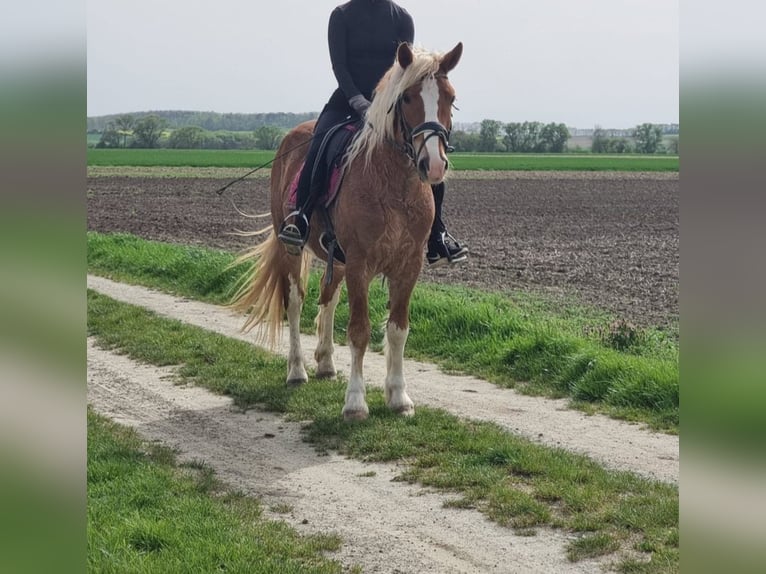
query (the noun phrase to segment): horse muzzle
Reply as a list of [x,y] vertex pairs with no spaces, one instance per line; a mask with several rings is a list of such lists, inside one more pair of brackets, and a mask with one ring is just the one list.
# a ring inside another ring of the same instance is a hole
[[433,185],[440,183],[444,178],[449,165],[445,153],[449,146],[447,130],[439,122],[427,122],[417,127],[412,131],[411,138],[413,144],[418,136],[423,138],[418,148],[414,158],[419,175],[422,181],[427,182]]
[[436,161],[432,161],[430,157],[424,157],[418,162],[417,169],[421,181],[434,185],[441,183],[445,176],[448,168],[448,162],[440,158],[436,158]]

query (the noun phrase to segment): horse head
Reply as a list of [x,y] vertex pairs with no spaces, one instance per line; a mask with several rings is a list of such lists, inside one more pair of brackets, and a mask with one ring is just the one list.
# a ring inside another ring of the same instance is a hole
[[[444,179],[449,163],[446,155],[449,147],[449,134],[452,128],[452,109],[455,99],[455,92],[448,78],[448,74],[458,63],[462,55],[463,45],[459,42],[451,51],[439,57],[424,74],[418,73],[417,81],[403,90],[396,101],[397,116],[399,124],[397,137],[402,138],[404,148],[416,167],[421,180],[433,185],[439,183]],[[404,72],[416,61],[416,54],[408,44],[402,42],[397,51],[396,61]]]

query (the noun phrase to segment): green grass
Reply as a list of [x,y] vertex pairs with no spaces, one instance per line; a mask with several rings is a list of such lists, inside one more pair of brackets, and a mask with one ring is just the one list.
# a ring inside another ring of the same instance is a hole
[[[475,170],[524,171],[535,170],[548,171],[552,170],[573,171],[660,171],[677,172],[679,168],[679,156],[602,155],[596,154],[497,154],[455,153],[450,155],[451,167],[456,170]],[[87,149],[87,166],[168,166],[252,168],[270,161],[275,155],[274,151],[251,150],[184,150],[162,149]]]
[[679,157],[662,155],[617,155],[595,154],[520,154],[454,153],[449,156],[451,167],[456,170],[541,171],[614,171],[679,172]]
[[[573,305],[556,305],[526,294],[488,294],[477,290],[420,283],[414,292],[411,305],[411,330],[406,349],[407,356],[435,362],[447,370],[467,373],[532,394],[571,398],[577,407],[629,420],[644,422],[656,429],[672,432],[678,431],[679,395],[678,344],[674,334],[654,329],[633,327],[597,311]],[[107,235],[88,233],[88,265],[91,272],[215,303],[226,303],[232,295],[235,281],[243,269],[226,269],[235,256],[223,252],[152,242],[123,234]],[[378,351],[382,346],[387,292],[377,280],[370,288],[371,347]],[[304,332],[313,332],[320,278],[315,273],[310,281],[301,324]],[[344,289],[336,316],[335,341],[344,342],[348,314]]]
[[143,240],[128,234],[115,234],[105,235],[89,231],[87,242],[88,263],[93,271],[106,273],[117,279],[187,295],[208,302],[223,303],[230,297],[232,286],[247,268],[228,268],[235,258],[231,253],[195,247],[188,247]]
[[172,450],[140,440],[134,432],[110,422],[88,410],[87,463],[87,559],[88,571],[110,573],[246,572],[251,573],[341,573],[343,566],[324,557],[322,553],[337,550],[342,542],[336,535],[302,537],[283,523],[264,520],[260,506],[254,500],[222,489],[210,468],[200,463],[177,465]]
[[[192,383],[232,397],[235,403],[245,408],[258,405],[298,421],[310,421],[305,425],[306,438],[321,451],[334,450],[365,461],[396,461],[403,470],[399,479],[449,491],[455,497],[448,507],[479,510],[494,521],[529,536],[542,527],[561,529],[575,537],[567,550],[571,560],[607,554],[622,567],[640,565],[644,572],[676,572],[678,567],[678,490],[674,486],[648,481],[629,473],[607,471],[585,457],[538,445],[510,434],[491,423],[467,422],[440,410],[420,406],[415,417],[398,417],[386,409],[381,389],[368,389],[369,420],[355,424],[344,423],[340,414],[344,399],[345,381],[314,381],[295,389],[284,385],[285,361],[241,341],[233,340],[165,318],[89,291],[88,296],[88,332],[102,346],[155,365],[179,365],[178,375],[183,383]],[[175,539],[162,529],[171,527],[165,523],[138,531],[143,535],[131,538],[149,554],[158,545],[163,553]],[[109,519],[114,529],[123,528],[124,519]],[[130,539],[131,532],[121,532],[119,540]]]

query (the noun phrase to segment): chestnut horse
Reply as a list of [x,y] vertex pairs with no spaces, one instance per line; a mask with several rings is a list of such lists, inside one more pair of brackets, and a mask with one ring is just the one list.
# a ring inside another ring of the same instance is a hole
[[[409,331],[409,302],[423,263],[425,247],[434,217],[434,201],[430,185],[442,182],[448,167],[446,155],[455,93],[447,76],[462,56],[462,42],[446,54],[427,52],[402,43],[398,48],[395,61],[378,85],[363,128],[356,135],[345,157],[342,185],[334,203],[329,208],[339,246],[345,254],[345,264],[334,262],[331,275],[322,277],[317,324],[318,345],[314,353],[317,377],[334,377],[333,344],[334,317],[342,280],[346,280],[350,314],[347,335],[352,361],[342,414],[346,420],[363,420],[368,416],[363,375],[363,359],[370,340],[368,293],[370,282],[379,274],[388,279],[389,309],[385,335],[386,364],[385,397],[388,408],[404,415],[414,414],[414,405],[406,392],[402,368],[404,347]],[[318,241],[325,224],[319,208],[312,218],[310,238],[301,256],[290,255],[275,235],[289,210],[289,188],[303,162],[306,146],[299,145],[311,139],[314,122],[306,122],[293,129],[282,141],[271,171],[271,212],[273,228],[268,238],[238,260],[254,262],[231,306],[248,314],[244,330],[260,324],[273,348],[286,311],[289,326],[288,385],[302,384],[308,380],[299,335],[300,318],[311,257],[328,258]]]

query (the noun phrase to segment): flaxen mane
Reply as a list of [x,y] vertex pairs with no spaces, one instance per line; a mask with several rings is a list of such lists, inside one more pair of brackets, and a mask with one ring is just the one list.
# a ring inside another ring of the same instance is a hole
[[396,103],[406,90],[428,76],[438,72],[442,54],[438,52],[428,51],[421,48],[413,48],[414,58],[413,62],[404,70],[397,61],[389,70],[380,81],[376,88],[374,97],[370,107],[367,112],[366,123],[352,143],[346,155],[344,166],[345,169],[358,157],[364,154],[365,164],[369,162],[376,148],[388,140],[393,140],[396,130],[394,107]]

